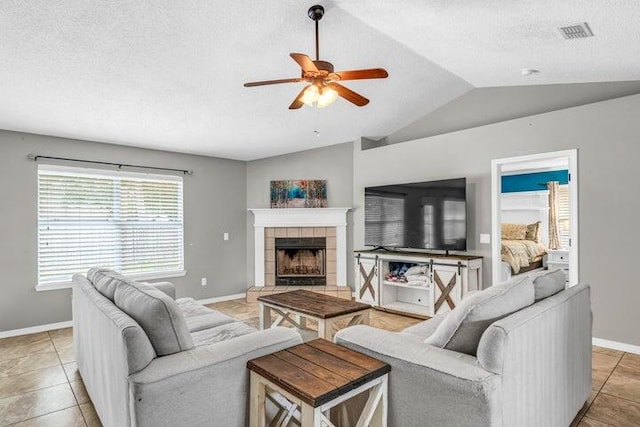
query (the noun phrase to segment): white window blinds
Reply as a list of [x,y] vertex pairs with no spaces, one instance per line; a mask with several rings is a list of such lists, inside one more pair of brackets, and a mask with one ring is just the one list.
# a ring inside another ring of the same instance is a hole
[[181,177],[107,171],[46,165],[38,165],[38,286],[45,287],[69,283],[74,273],[86,273],[90,267],[109,267],[129,276],[148,278],[176,275],[184,270],[183,237],[183,186]]

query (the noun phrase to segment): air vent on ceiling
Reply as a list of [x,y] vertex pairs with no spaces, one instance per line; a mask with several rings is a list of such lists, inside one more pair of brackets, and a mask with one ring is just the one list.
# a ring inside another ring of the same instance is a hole
[[575,39],[582,38],[593,37],[593,34],[587,22],[578,24],[569,26],[561,27],[559,29],[565,39]]

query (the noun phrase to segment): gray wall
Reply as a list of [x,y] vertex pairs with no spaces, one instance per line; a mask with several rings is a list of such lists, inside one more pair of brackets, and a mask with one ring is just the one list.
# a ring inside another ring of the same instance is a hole
[[[186,277],[169,279],[177,285],[177,296],[192,296],[195,300],[244,292],[247,284],[245,263],[246,243],[246,180],[245,162],[141,149],[4,131],[0,131],[0,270],[2,274],[2,296],[0,300],[0,331],[71,320],[70,290],[38,291],[34,289],[37,279],[37,163],[27,159],[27,153],[188,169],[194,170],[194,175],[184,177],[185,267],[187,273]],[[199,280],[203,277],[208,277],[208,286],[202,287]],[[222,238],[224,232],[230,232],[230,240],[225,242]]]
[[[328,207],[351,207],[353,202],[353,143],[347,143],[280,156],[247,162],[247,208],[267,208],[271,205],[269,192],[271,180],[301,179],[318,179],[327,180]],[[247,275],[249,286],[253,286],[254,270],[254,252],[253,213],[247,212]],[[347,254],[351,254],[353,249],[353,240],[352,236],[353,224],[351,211],[348,215],[347,238]],[[353,283],[353,260],[350,255],[347,265],[347,277],[349,285]]]
[[638,168],[640,161],[640,94],[617,99],[476,128],[363,151],[355,143],[354,152],[354,243],[356,249],[363,246],[363,190],[365,186],[467,176],[469,184],[470,209],[469,228],[469,252],[485,256],[484,277],[486,283],[490,283],[491,272],[490,245],[479,245],[479,233],[491,233],[491,186],[490,165],[492,159],[574,148],[578,148],[579,200],[579,281],[592,284],[593,336],[601,338],[640,346],[640,334],[636,326],[640,323],[640,287],[637,282],[635,267],[638,236],[638,214],[640,207]]

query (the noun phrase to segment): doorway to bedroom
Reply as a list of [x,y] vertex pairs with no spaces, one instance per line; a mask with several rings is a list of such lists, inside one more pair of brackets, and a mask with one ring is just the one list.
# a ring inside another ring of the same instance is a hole
[[577,150],[563,151],[492,160],[492,238],[493,242],[492,283],[499,283],[518,275],[533,275],[542,274],[547,270],[562,269],[567,277],[567,284],[571,286],[578,283],[578,251]]

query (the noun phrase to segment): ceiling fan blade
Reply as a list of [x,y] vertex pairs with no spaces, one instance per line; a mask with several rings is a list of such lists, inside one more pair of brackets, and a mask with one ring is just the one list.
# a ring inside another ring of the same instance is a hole
[[301,100],[302,97],[305,91],[309,86],[310,85],[306,85],[300,92],[296,97],[292,103],[290,104],[289,109],[297,109],[301,108],[304,104]]
[[365,69],[355,70],[339,71],[335,73],[340,77],[340,80],[353,80],[366,79],[385,78],[389,76],[386,70],[382,68],[375,68],[373,69]]
[[353,91],[337,83],[330,83],[328,86],[337,91],[339,96],[360,107],[367,105],[370,101],[368,99]]
[[290,55],[301,67],[303,72],[307,72],[309,71],[318,73],[319,71],[316,66],[313,62],[311,58],[307,55],[299,53],[290,53]]
[[266,81],[262,81],[245,83],[243,87],[252,87],[266,85],[278,84],[285,83],[290,83],[307,81],[306,79],[302,78],[291,78],[287,79],[271,80]]

